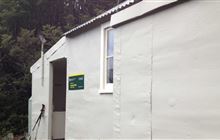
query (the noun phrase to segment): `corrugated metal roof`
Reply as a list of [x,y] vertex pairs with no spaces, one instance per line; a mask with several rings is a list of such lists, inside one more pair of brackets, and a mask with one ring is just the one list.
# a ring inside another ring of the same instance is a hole
[[132,5],[138,1],[136,0],[126,0],[126,1],[120,4],[109,10],[94,18],[78,26],[63,34],[65,36],[70,34],[91,24],[91,23],[95,23],[94,22],[103,18],[107,16],[109,16],[127,7]]

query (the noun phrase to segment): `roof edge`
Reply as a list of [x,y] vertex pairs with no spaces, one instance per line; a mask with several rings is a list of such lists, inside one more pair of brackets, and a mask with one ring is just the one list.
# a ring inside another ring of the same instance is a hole
[[[61,38],[48,50],[48,51],[44,53],[44,62],[48,61],[50,62],[51,60],[50,59],[59,49],[65,45],[66,38],[65,36]],[[40,57],[30,68],[30,72],[32,73],[34,72],[42,66],[42,58]]]
[[103,13],[98,16],[97,16],[86,22],[70,30],[63,34],[63,36],[67,36],[74,32],[78,31],[86,27],[87,26],[92,24],[95,23],[101,19],[105,18],[112,15],[113,14],[126,8],[132,5],[141,1],[143,0],[127,0],[118,5]]

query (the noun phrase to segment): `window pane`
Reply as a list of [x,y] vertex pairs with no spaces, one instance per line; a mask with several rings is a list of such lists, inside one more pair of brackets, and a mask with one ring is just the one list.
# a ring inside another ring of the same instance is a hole
[[113,83],[113,57],[109,57],[108,59],[107,57],[107,83]]
[[114,37],[113,30],[109,30],[108,33],[107,37],[108,35],[107,47],[107,56],[113,56],[113,52],[114,42]]

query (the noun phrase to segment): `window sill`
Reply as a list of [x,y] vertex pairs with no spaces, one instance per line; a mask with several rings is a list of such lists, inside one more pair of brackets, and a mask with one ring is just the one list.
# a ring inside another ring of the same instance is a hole
[[99,94],[113,94],[113,92],[114,91],[105,89],[101,89],[97,92],[99,92]]

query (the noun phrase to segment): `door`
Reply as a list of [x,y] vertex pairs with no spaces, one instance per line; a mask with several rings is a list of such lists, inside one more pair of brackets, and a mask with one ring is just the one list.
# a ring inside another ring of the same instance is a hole
[[65,121],[66,103],[66,59],[64,58],[65,59],[60,59],[53,62],[52,61],[53,71],[53,90],[52,103],[53,107],[52,112],[52,139],[55,140],[64,140],[65,138]]

